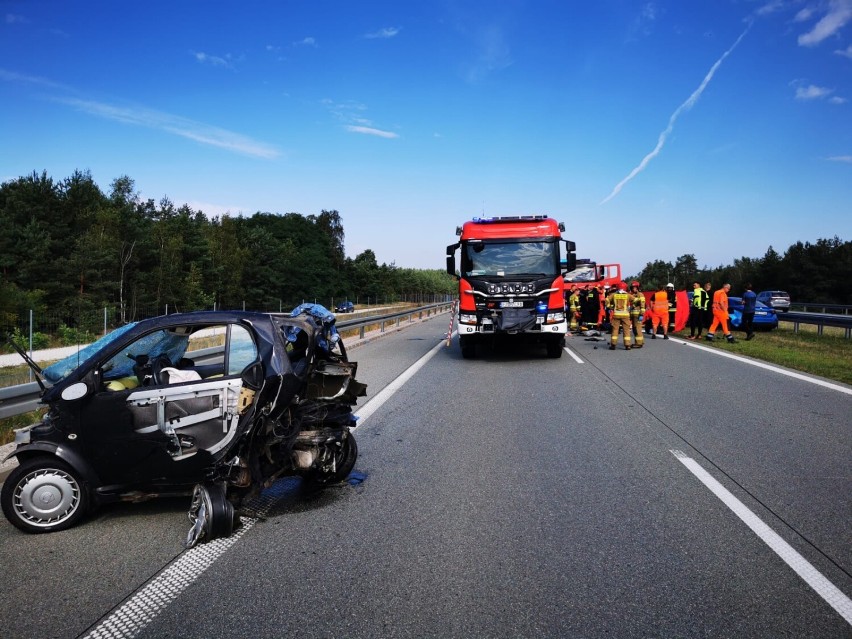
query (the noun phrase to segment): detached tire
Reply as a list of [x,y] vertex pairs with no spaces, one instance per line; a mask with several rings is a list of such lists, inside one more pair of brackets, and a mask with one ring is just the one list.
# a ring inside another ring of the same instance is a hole
[[68,529],[79,523],[88,511],[89,498],[86,486],[80,475],[70,466],[56,457],[38,457],[22,461],[18,467],[12,471],[3,484],[0,494],[0,505],[5,516],[14,526],[27,533],[47,533]]

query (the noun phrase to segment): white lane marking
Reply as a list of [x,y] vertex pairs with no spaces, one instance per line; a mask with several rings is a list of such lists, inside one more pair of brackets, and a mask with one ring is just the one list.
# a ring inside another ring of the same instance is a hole
[[715,348],[709,347],[689,341],[685,341],[678,339],[674,339],[675,342],[705,351],[720,356],[736,360],[751,365],[768,370],[797,379],[818,385],[850,395],[852,395],[852,389],[837,384],[790,371],[768,364],[743,357],[732,353],[728,353]]
[[669,450],[673,455],[731,510],[778,555],[815,591],[845,619],[852,626],[852,600],[827,579],[808,561],[768,526],[701,466],[693,459],[678,450]]
[[582,364],[584,363],[582,359],[569,348],[570,347],[565,346],[563,350],[568,353],[568,355],[572,357],[577,363]]
[[281,490],[276,490],[274,485],[263,492],[252,504],[259,517],[255,518],[242,517],[240,526],[231,536],[214,540],[194,547],[186,551],[150,582],[84,636],[84,639],[131,639],[136,636],[222,555],[256,524],[279,498]]
[[[222,555],[256,524],[268,511],[280,496],[274,485],[262,493],[253,503],[257,518],[242,517],[239,529],[230,536],[199,545],[185,552],[143,588],[85,635],[83,639],[131,639],[136,636]],[[357,413],[359,426],[389,398],[445,345],[443,340],[367,403]]]
[[434,347],[392,382],[389,384],[357,411],[353,413],[358,417],[356,430],[362,426],[376,410],[377,410],[402,386],[442,348],[445,348],[445,341],[443,340]]

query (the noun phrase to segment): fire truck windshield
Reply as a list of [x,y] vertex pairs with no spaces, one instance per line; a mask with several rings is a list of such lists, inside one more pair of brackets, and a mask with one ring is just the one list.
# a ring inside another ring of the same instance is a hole
[[461,271],[464,277],[481,277],[556,276],[559,272],[559,246],[557,242],[533,241],[511,242],[466,242],[463,247]]

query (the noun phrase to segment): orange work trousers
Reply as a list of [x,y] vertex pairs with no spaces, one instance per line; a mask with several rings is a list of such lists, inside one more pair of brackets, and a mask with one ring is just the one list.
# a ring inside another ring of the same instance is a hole
[[652,322],[652,329],[654,336],[657,332],[658,326],[662,326],[664,335],[667,334],[668,328],[668,310],[661,311],[663,312],[651,311],[650,315]]
[[714,310],[713,313],[713,321],[709,329],[709,333],[711,334],[715,333],[716,328],[721,325],[724,335],[729,335],[730,333],[728,326],[728,320],[729,316],[726,312]]

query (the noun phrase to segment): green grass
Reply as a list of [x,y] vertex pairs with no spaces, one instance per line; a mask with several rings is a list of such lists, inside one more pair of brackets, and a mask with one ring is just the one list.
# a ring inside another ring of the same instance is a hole
[[[807,373],[852,385],[852,340],[844,338],[842,329],[831,330],[827,327],[823,335],[817,335],[815,326],[800,327],[800,332],[796,333],[782,324],[779,328],[769,332],[757,332],[752,340],[746,342],[744,333],[735,331],[736,344],[728,344],[719,331],[713,344],[702,339],[701,343],[730,352],[739,354]],[[677,335],[684,338],[689,332],[683,331]]]

